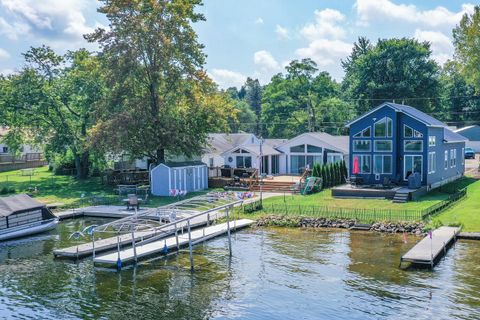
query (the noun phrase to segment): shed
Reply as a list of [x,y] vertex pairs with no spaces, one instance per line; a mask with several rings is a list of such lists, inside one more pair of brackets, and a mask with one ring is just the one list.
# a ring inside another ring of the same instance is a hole
[[159,165],[152,169],[150,175],[151,191],[153,195],[160,196],[170,196],[170,191],[174,189],[188,192],[204,190],[208,188],[208,169],[206,164],[200,161],[190,161],[186,162],[169,162]]
[[45,218],[50,218],[51,214],[44,204],[39,202],[25,194],[20,194],[1,198],[0,199],[0,230],[10,228],[12,228],[28,224],[41,221]]

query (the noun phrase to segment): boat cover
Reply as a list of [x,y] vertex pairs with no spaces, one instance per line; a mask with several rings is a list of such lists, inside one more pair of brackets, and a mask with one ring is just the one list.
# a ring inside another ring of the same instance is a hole
[[25,194],[20,194],[6,197],[0,197],[0,217],[6,217],[11,215],[15,213],[24,212],[35,209],[42,209],[46,205],[38,201]]

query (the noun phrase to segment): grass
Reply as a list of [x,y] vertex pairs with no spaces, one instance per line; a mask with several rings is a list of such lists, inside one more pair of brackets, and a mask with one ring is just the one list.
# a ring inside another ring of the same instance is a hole
[[[326,189],[318,193],[310,195],[290,195],[271,197],[264,200],[263,203],[264,209],[253,213],[247,213],[243,216],[255,219],[271,213],[272,204],[280,208],[284,205],[286,205],[293,210],[288,215],[304,215],[300,210],[310,207],[323,207],[349,209],[364,209],[369,212],[367,215],[368,219],[375,218],[372,214],[373,210],[382,211],[382,213],[378,213],[378,217],[389,217],[388,210],[397,211],[409,210],[416,211],[420,211],[447,199],[449,195],[477,181],[472,178],[464,177],[446,185],[438,189],[436,189],[421,197],[416,201],[412,201],[405,203],[394,203],[390,200],[380,199],[341,199],[332,197],[331,189]],[[402,219],[403,214],[399,213],[396,220]]]
[[[0,173],[0,191],[5,188],[15,189],[15,193],[27,193],[32,194],[40,201],[46,203],[62,203],[62,208],[69,208],[85,206],[90,204],[84,199],[93,196],[103,196],[117,200],[119,205],[121,203],[120,199],[116,197],[112,187],[104,185],[99,177],[94,177],[84,180],[78,180],[71,176],[59,176],[55,175],[50,171],[48,171],[48,167],[43,167],[35,169],[35,175],[31,176],[21,176],[19,170]],[[152,207],[156,207],[178,201],[178,199],[173,197],[163,197],[151,196],[149,203],[145,206]],[[206,192],[195,192],[187,195],[187,198],[201,194]]]
[[467,198],[456,205],[437,215],[431,220],[430,226],[435,227],[443,225],[452,226],[457,226],[461,225],[463,231],[472,232],[480,232],[480,180],[478,180],[467,187]]

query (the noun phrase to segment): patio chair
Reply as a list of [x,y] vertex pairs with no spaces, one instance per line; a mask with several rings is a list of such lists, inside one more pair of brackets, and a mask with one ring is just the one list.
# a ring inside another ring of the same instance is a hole
[[139,200],[137,196],[138,195],[133,194],[129,194],[128,196],[127,205],[127,210],[134,209],[132,208],[136,207],[138,211],[139,207]]

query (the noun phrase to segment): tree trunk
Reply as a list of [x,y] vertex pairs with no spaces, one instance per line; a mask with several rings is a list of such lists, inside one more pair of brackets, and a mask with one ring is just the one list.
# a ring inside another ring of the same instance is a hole
[[85,152],[81,154],[75,154],[75,159],[76,177],[79,179],[85,179],[88,177],[90,164],[89,161],[89,152]]
[[156,150],[156,159],[157,165],[163,163],[165,163],[165,149],[161,148]]

